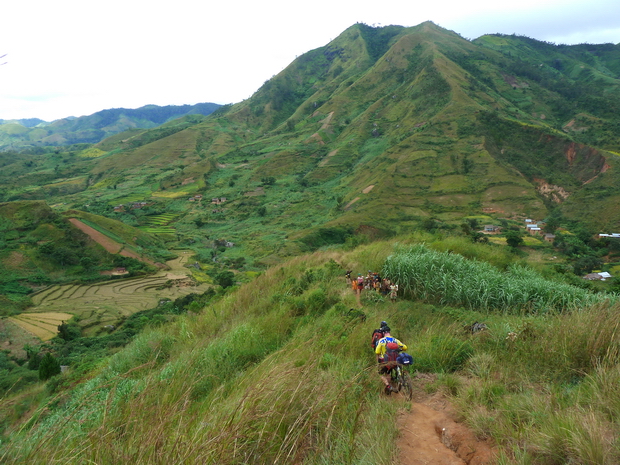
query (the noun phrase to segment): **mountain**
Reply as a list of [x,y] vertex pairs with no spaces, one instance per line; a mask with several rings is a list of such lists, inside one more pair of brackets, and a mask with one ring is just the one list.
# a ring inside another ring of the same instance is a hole
[[25,119],[21,119],[7,120],[0,119],[0,125],[9,124],[18,124],[28,128],[31,128],[41,124],[44,125],[48,124],[47,122],[38,118],[29,118]]
[[[454,460],[454,448],[466,461],[494,462],[471,457],[483,448],[463,440],[475,434],[494,444],[501,463],[619,463],[620,407],[617,390],[620,311],[617,304],[617,281],[589,282],[577,275],[589,263],[617,273],[620,256],[618,241],[593,241],[593,233],[620,228],[618,162],[620,139],[617,45],[556,46],[525,37],[490,35],[470,41],[428,22],[412,28],[352,26],[327,45],[302,55],[243,102],[221,107],[207,117],[186,116],[150,129],[130,129],[94,144],[0,154],[0,230],[3,234],[3,293],[15,313],[28,304],[28,291],[50,276],[58,280],[98,280],[100,268],[134,266],[141,273],[144,262],[127,261],[96,246],[111,242],[159,261],[174,251],[191,293],[172,301],[158,296],[156,308],[113,316],[118,307],[111,285],[105,295],[96,281],[41,291],[76,318],[57,326],[60,336],[42,346],[18,343],[10,319],[0,319],[0,331],[10,339],[1,353],[0,455],[5,463],[118,463],[381,463]],[[386,319],[414,358],[415,409],[401,394],[385,396],[367,340],[379,321]],[[396,302],[369,289],[356,294],[345,281],[345,272],[377,272],[400,285]],[[553,245],[533,236],[519,248],[525,218],[544,219],[557,236]],[[179,285],[176,272],[163,283],[119,279],[119,294],[134,296],[134,289]],[[413,430],[443,456],[422,456],[429,447],[406,447],[398,458],[397,436],[414,445]],[[474,227],[501,223],[508,233],[481,240]],[[436,421],[440,403],[465,422]],[[25,354],[13,360],[6,354],[17,346]],[[83,236],[84,224],[102,234]],[[213,287],[199,296],[198,284]],[[87,294],[89,308],[76,303]]]
[[[172,208],[184,214],[169,225],[176,229],[180,243],[199,243],[205,235],[229,239],[242,247],[240,253],[260,258],[263,263],[330,243],[341,242],[353,234],[375,237],[396,235],[417,228],[456,228],[466,217],[493,224],[501,218],[546,218],[550,213],[583,222],[591,232],[620,229],[618,162],[620,139],[618,45],[558,46],[519,36],[488,35],[471,42],[428,21],[415,27],[353,25],[329,44],[302,55],[245,101],[222,107],[204,119],[179,119],[150,130],[133,130],[110,137],[88,149],[58,152],[48,156],[10,156],[3,171],[4,199],[62,199],[68,208],[85,209],[98,214],[114,215],[113,206],[137,200],[148,201],[156,212]],[[227,198],[223,207],[191,203],[188,198],[200,194],[204,199]],[[146,227],[146,216],[126,210],[122,219]]]
[[148,105],[135,109],[126,109],[122,108],[103,110],[87,116],[62,118],[49,123],[36,118],[19,120],[0,120],[0,150],[12,150],[40,146],[58,146],[82,143],[96,143],[107,137],[129,129],[142,128],[153,128],[171,120],[190,115],[208,115],[221,106],[213,103],[200,103],[193,105],[174,105],[164,106]]

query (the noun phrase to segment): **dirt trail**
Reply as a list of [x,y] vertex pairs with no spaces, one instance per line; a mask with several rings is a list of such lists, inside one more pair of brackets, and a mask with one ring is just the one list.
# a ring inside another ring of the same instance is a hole
[[141,256],[135,252],[125,247],[102,233],[87,225],[78,219],[76,218],[70,218],[69,221],[106,249],[109,253],[116,254],[136,259],[154,266],[160,266],[147,258]]
[[399,465],[424,465],[428,464],[439,465],[489,465],[495,463],[495,452],[492,446],[485,441],[478,440],[470,429],[456,420],[456,415],[448,400],[440,394],[427,395],[421,387],[430,380],[431,376],[419,375],[414,379],[414,399],[411,406],[411,410],[401,412],[398,422],[400,437],[397,444],[399,451]]

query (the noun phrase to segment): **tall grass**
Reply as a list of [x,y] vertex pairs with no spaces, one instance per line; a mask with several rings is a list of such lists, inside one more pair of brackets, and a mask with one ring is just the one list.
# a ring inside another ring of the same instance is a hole
[[405,250],[400,250],[388,257],[383,267],[383,275],[398,283],[405,295],[412,298],[445,305],[460,306],[470,309],[489,311],[542,313],[540,312],[573,310],[605,301],[617,302],[618,296],[610,294],[596,294],[567,284],[550,281],[543,278],[535,272],[523,266],[511,265],[505,273],[488,263],[475,260],[469,260],[458,254],[433,251],[421,245]]
[[298,463],[389,464],[393,459],[397,430],[395,420],[386,424],[385,417],[393,418],[400,404],[380,398],[380,384],[366,339],[375,323],[347,315],[349,305],[341,300],[343,270],[333,261],[343,259],[336,254],[321,253],[292,260],[284,270],[276,267],[199,314],[179,318],[175,324],[147,331],[111,359],[99,373],[64,397],[52,401],[0,450],[0,460],[6,463],[148,463],[253,464]]
[[[502,450],[498,464],[620,463],[620,307],[603,302],[571,313],[568,303],[562,312],[548,311],[523,315],[518,305],[496,312],[482,305],[492,299],[470,299],[471,310],[458,301],[459,308],[444,306],[438,288],[426,289],[428,304],[410,298],[425,284],[411,279],[406,297],[395,303],[365,299],[363,308],[358,310],[354,294],[344,282],[345,269],[376,270],[395,261],[395,255],[420,258],[433,266],[433,274],[421,265],[415,269],[429,281],[442,274],[451,278],[465,271],[489,278],[485,282],[504,288],[510,280],[528,282],[533,273],[521,268],[504,272],[480,262],[422,248],[417,255],[402,250],[388,259],[391,244],[375,243],[350,251],[324,251],[297,258],[269,270],[197,313],[180,317],[170,324],[146,331],[92,373],[81,384],[51,400],[0,445],[0,461],[9,464],[33,463],[276,464],[389,464],[396,460],[397,412],[408,406],[395,396],[382,396],[374,358],[368,344],[371,332],[381,320],[388,320],[396,336],[408,345],[418,370],[432,373],[413,379],[419,388],[424,379],[437,379],[426,387],[450,395],[461,416],[480,437],[493,438]],[[470,296],[485,291],[476,279],[459,279],[459,283]],[[489,330],[474,334],[464,330],[465,323],[484,320]]]

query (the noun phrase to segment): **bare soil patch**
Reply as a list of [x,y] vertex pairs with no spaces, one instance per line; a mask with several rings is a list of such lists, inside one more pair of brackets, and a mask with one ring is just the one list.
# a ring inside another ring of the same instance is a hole
[[336,149],[328,153],[328,154],[324,159],[319,162],[318,166],[321,167],[325,166],[328,163],[329,159],[330,158],[334,156],[338,151],[338,149]]
[[440,393],[426,394],[422,386],[432,380],[431,376],[418,374],[414,379],[414,398],[410,411],[402,411],[397,422],[401,433],[397,444],[399,451],[399,464],[404,465],[438,464],[443,465],[483,465],[495,463],[497,451],[489,441],[478,439],[468,427],[459,421],[454,409],[447,398]]
[[137,253],[124,247],[124,245],[113,240],[104,234],[85,224],[76,218],[70,218],[69,221],[85,233],[103,247],[110,253],[117,254],[128,257],[137,259],[137,260],[156,266],[160,266],[160,265],[148,259],[141,256]]
[[106,236],[93,228],[85,224],[76,218],[70,218],[69,221],[75,226],[81,230],[102,246],[109,252],[114,254],[118,254],[122,248],[122,245]]
[[369,186],[365,188],[362,192],[365,194],[369,193],[375,186],[376,185],[369,185]]
[[256,196],[265,195],[265,192],[263,187],[258,187],[253,191],[249,191],[244,193],[245,196],[250,196],[248,197]]
[[342,209],[346,211],[346,210],[350,209],[353,204],[359,200],[360,200],[360,197],[356,197],[346,205],[346,206]]

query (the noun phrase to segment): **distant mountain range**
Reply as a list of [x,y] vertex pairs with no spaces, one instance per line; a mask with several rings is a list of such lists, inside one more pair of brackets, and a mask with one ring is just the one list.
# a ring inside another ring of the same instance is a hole
[[83,143],[97,143],[105,138],[129,129],[144,129],[153,128],[172,120],[190,115],[208,115],[221,106],[214,103],[200,103],[193,105],[172,105],[166,106],[148,105],[135,109],[127,109],[123,108],[102,110],[91,115],[78,117],[69,117],[49,122],[36,118],[12,120],[0,120],[0,150],[20,150],[26,148],[41,146],[59,146]]
[[[420,228],[458,228],[467,217],[489,225],[507,218],[543,219],[553,214],[584,223],[591,231],[618,232],[620,221],[620,46],[611,44],[559,46],[516,35],[486,35],[471,41],[427,21],[415,27],[353,25],[328,44],[303,54],[244,101],[220,107],[209,116],[191,115],[148,129],[130,129],[102,140],[92,147],[59,148],[40,154],[0,155],[0,200],[42,200],[121,219],[146,227],[147,212],[181,211],[174,239],[194,243],[204,234],[253,247],[243,253],[269,258],[271,254],[290,255],[330,241],[338,241],[353,231],[370,235],[393,235]],[[55,145],[89,141],[142,124],[156,125],[173,117],[162,108],[149,107],[137,110],[109,110],[74,120],[60,120],[44,127],[27,128],[15,124],[0,126],[6,140]],[[112,207],[138,201],[148,203],[148,209],[115,214]],[[226,198],[224,205],[205,209],[204,202],[190,202],[196,194],[206,199]],[[7,134],[18,127],[24,136]]]

